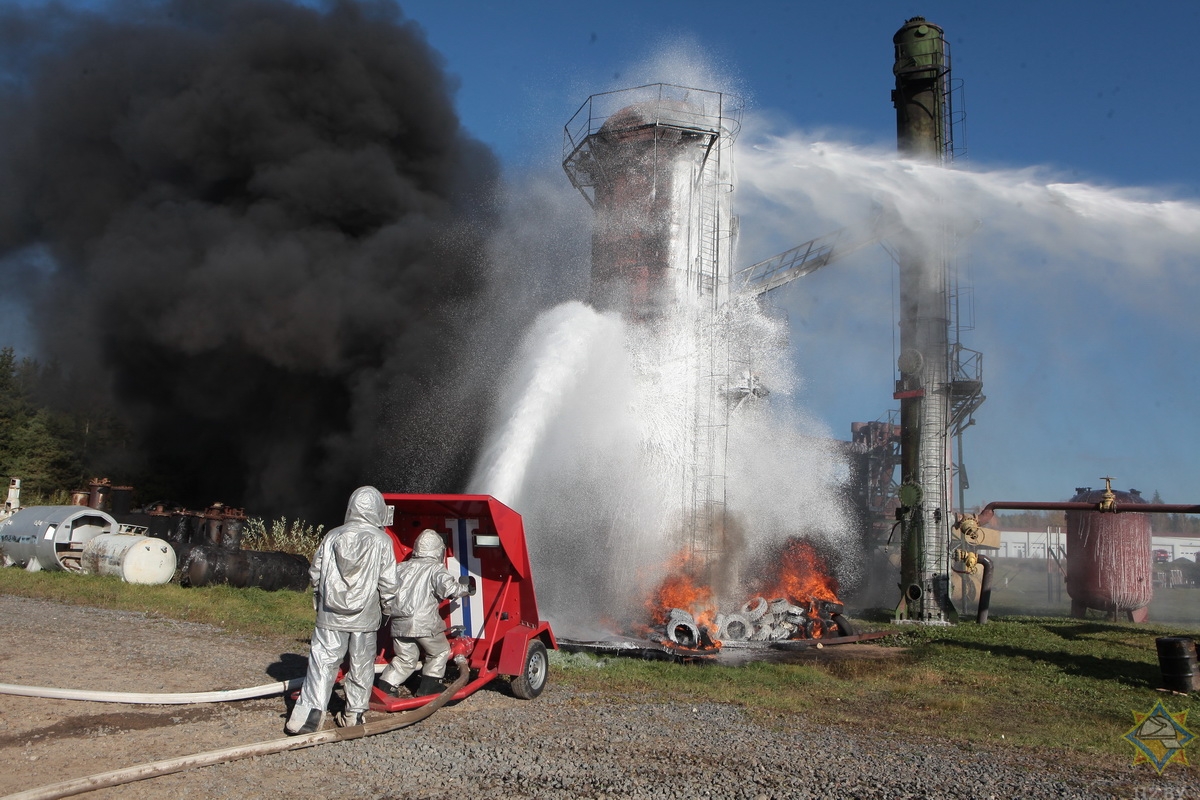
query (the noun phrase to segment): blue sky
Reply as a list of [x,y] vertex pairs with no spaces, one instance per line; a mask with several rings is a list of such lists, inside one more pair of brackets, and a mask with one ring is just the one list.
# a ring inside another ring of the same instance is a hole
[[[719,87],[745,96],[748,116],[767,123],[775,133],[819,138],[880,150],[895,149],[891,36],[908,17],[919,14],[942,26],[952,47],[954,76],[965,84],[967,166],[1046,183],[1090,183],[1144,201],[1177,200],[1191,214],[1200,196],[1200,90],[1194,53],[1200,4],[1171,2],[1130,5],[1118,2],[990,3],[612,2],[608,3],[416,1],[401,4],[459,80],[458,104],[465,127],[496,150],[510,174],[557,170],[562,126],[589,94],[653,81],[680,82],[671,68],[655,74],[656,54],[669,50],[705,67]],[[1173,252],[1170,269],[1141,269],[1136,238],[1124,245],[1121,232],[1048,255],[1034,243],[1005,238],[1002,234],[980,239],[964,261],[975,296],[976,326],[964,343],[983,352],[987,400],[967,438],[968,505],[995,500],[1057,500],[1112,473],[1118,487],[1160,492],[1168,502],[1197,502],[1199,420],[1193,410],[1200,379],[1195,360],[1200,328],[1192,313],[1198,291],[1188,253]],[[887,315],[891,285],[887,255],[875,251],[796,283],[779,302],[790,314],[796,357],[807,386],[797,399],[844,438],[852,421],[875,419],[895,404],[891,399],[892,321]],[[742,264],[826,232],[820,219],[795,218],[793,229],[762,231],[752,237],[761,250],[751,253],[743,236]],[[754,231],[755,221],[741,205],[743,231]]]

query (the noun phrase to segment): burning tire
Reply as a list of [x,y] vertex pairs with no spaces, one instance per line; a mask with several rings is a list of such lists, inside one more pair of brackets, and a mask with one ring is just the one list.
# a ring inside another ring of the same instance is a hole
[[753,631],[753,627],[749,620],[740,614],[731,614],[724,618],[717,634],[717,638],[732,641],[744,641],[749,639]]
[[667,636],[670,641],[681,646],[693,648],[699,647],[701,643],[701,636],[697,625],[690,618],[674,617],[668,622],[667,631]]
[[768,604],[766,599],[762,597],[756,597],[744,604],[741,609],[741,614],[751,621],[756,621],[765,615],[768,609]]
[[831,621],[835,624],[838,636],[851,636],[858,635],[859,631],[843,614],[836,613],[831,615]]
[[523,668],[521,674],[514,677],[510,684],[514,695],[521,699],[531,700],[539,696],[544,689],[548,678],[548,656],[546,646],[541,640],[531,639],[528,644]]

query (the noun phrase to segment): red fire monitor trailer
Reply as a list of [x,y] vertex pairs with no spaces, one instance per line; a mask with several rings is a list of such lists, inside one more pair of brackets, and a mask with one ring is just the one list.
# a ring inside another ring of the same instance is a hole
[[[409,557],[417,535],[428,528],[443,534],[447,546],[446,567],[456,576],[473,578],[477,588],[474,595],[443,603],[442,613],[450,633],[451,657],[465,654],[473,677],[453,698],[458,701],[500,676],[511,676],[513,693],[525,699],[533,699],[544,689],[548,671],[547,649],[558,647],[548,624],[539,617],[521,515],[487,495],[384,494],[385,502],[394,509],[389,531],[398,562]],[[376,688],[372,691],[371,709],[392,712],[423,706],[435,697],[394,698]],[[390,629],[386,626],[379,632],[380,663],[386,663],[392,656]]]

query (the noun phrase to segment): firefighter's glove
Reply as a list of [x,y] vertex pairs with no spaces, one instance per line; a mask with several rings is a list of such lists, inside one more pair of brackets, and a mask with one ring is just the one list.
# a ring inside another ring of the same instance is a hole
[[474,596],[477,590],[477,586],[474,576],[461,576],[458,580],[460,587],[458,594],[459,597],[468,596]]

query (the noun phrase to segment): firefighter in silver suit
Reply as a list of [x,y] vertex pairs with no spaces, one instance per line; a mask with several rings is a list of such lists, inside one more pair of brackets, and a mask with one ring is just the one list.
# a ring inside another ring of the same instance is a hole
[[444,566],[445,546],[440,535],[432,529],[426,529],[417,536],[411,557],[397,566],[400,589],[388,606],[392,614],[391,630],[395,656],[380,676],[380,688],[394,696],[400,696],[402,686],[421,663],[421,682],[413,696],[421,696],[440,693],[444,688],[441,682],[450,653],[445,623],[439,613],[439,602],[472,594],[475,587],[462,585]]
[[285,731],[291,735],[315,732],[321,728],[337,671],[345,656],[349,653],[349,668],[344,678],[346,711],[335,720],[342,726],[358,725],[364,721],[373,682],[376,651],[376,633],[382,622],[381,603],[398,592],[397,566],[391,539],[383,530],[387,506],[380,492],[372,486],[355,489],[349,500],[344,524],[331,530],[323,537],[312,561],[310,577],[314,585],[315,628],[311,641],[307,673],[299,698],[285,726]]

